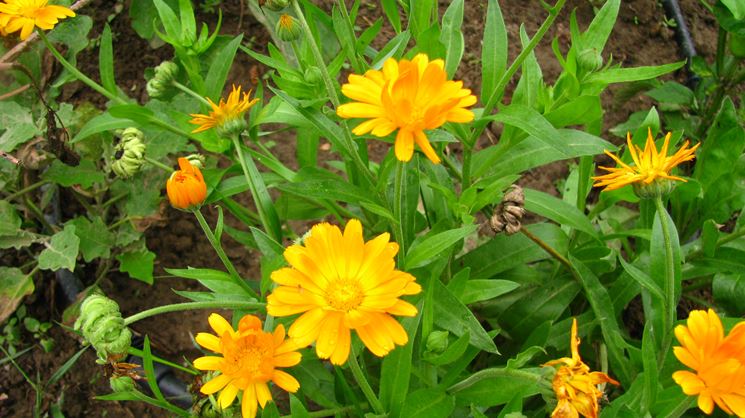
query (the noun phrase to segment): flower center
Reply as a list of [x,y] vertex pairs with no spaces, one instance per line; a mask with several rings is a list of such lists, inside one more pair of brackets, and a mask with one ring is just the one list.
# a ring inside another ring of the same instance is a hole
[[363,291],[361,286],[357,280],[343,279],[337,279],[329,284],[325,297],[328,304],[334,309],[338,311],[347,312],[357,307],[361,304],[364,297]]
[[273,363],[274,348],[271,340],[272,338],[271,334],[264,335],[250,335],[242,337],[230,344],[224,347],[224,368],[223,373],[235,378],[243,378],[252,381],[258,380],[265,381],[269,379],[274,368]]

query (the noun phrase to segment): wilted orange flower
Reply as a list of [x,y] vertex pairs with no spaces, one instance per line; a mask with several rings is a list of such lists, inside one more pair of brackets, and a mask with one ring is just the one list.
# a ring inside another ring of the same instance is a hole
[[207,195],[207,187],[201,172],[198,167],[191,164],[188,159],[182,157],[178,159],[180,170],[175,170],[167,181],[167,192],[171,205],[176,208],[186,210],[200,206],[204,201]]
[[221,391],[217,401],[223,410],[232,404],[239,391],[243,391],[241,406],[243,418],[255,418],[257,411],[257,402],[263,409],[267,402],[273,399],[267,383],[271,381],[288,392],[295,393],[299,387],[298,381],[288,373],[278,369],[297,365],[301,360],[301,354],[296,351],[298,347],[289,340],[285,340],[285,331],[283,325],[279,324],[273,333],[263,332],[260,319],[252,315],[247,315],[241,318],[237,331],[233,329],[229,322],[218,314],[214,313],[209,316],[209,324],[217,335],[206,333],[198,333],[195,339],[201,346],[222,356],[204,356],[194,360],[194,367],[200,370],[219,371],[218,375],[203,385],[200,390],[205,394],[212,394]]
[[[191,132],[195,133],[205,131],[212,128],[222,129],[226,131],[236,131],[240,132],[245,126],[244,113],[254,105],[260,99],[256,98],[250,100],[251,90],[244,92],[241,98],[241,86],[236,87],[234,84],[232,90],[228,97],[227,101],[221,98],[219,104],[215,104],[210,98],[206,98],[212,108],[208,115],[200,114],[190,114],[193,118],[189,122],[199,126]],[[235,123],[235,127],[229,126]]]
[[398,128],[395,142],[395,155],[401,161],[408,161],[412,158],[415,142],[433,163],[439,163],[440,159],[432,147],[424,131],[437,128],[447,122],[465,123],[474,120],[474,113],[465,108],[475,104],[477,100],[470,90],[462,88],[463,82],[447,80],[443,59],[430,60],[426,54],[418,54],[411,61],[404,59],[397,61],[391,58],[384,63],[382,71],[368,70],[364,75],[350,74],[347,84],[342,85],[342,94],[356,101],[339,106],[336,113],[343,118],[363,118],[368,120],[358,125],[353,131],[357,136],[370,132],[377,137],[385,137]]
[[606,150],[605,153],[618,163],[621,167],[598,167],[610,173],[593,177],[596,182],[593,187],[601,187],[606,186],[603,191],[609,191],[617,189],[629,184],[648,185],[655,181],[671,180],[686,181],[682,178],[670,175],[672,169],[683,162],[695,159],[694,153],[700,143],[688,149],[689,142],[687,140],[676,153],[670,156],[667,155],[671,133],[669,132],[665,137],[662,149],[658,152],[650,129],[649,129],[644,151],[632,143],[630,132],[627,136],[627,145],[632,157],[634,165],[630,166],[622,161],[619,157]]
[[577,335],[577,320],[573,319],[571,330],[571,358],[566,357],[548,362],[543,366],[561,364],[556,373],[552,382],[552,386],[557,398],[557,405],[552,414],[552,418],[573,418],[581,416],[588,418],[597,418],[599,410],[598,399],[603,396],[603,392],[596,387],[600,384],[607,383],[618,385],[619,383],[603,372],[590,372],[590,368],[583,363],[578,351],[580,341]]
[[711,308],[707,311],[699,310],[691,311],[686,324],[675,327],[675,334],[681,345],[673,348],[675,356],[685,365],[697,372],[683,371],[675,371],[672,377],[687,396],[698,396],[698,406],[705,414],[712,414],[715,404],[728,414],[734,414],[740,417],[745,417],[745,322],[738,323],[725,338],[721,321],[715,312]]
[[55,5],[47,5],[48,0],[5,0],[5,2],[0,4],[0,25],[4,34],[15,32],[21,30],[20,39],[24,40],[30,36],[35,27],[46,30],[51,30],[57,24],[59,20],[68,17],[74,17],[75,13],[66,7]]
[[414,316],[417,312],[416,307],[400,299],[399,296],[417,294],[422,290],[411,274],[395,269],[394,257],[399,249],[397,244],[389,241],[389,234],[385,233],[367,242],[364,241],[361,223],[354,218],[348,222],[343,234],[338,227],[325,223],[314,225],[303,245],[292,245],[285,250],[284,255],[291,267],[272,272],[271,279],[280,285],[267,298],[267,311],[271,316],[280,317],[303,313],[289,328],[288,335],[300,346],[306,346],[316,341],[316,352],[319,358],[330,359],[333,364],[344,364],[350,352],[351,330],[355,330],[367,348],[379,357],[384,356],[397,346],[408,343],[408,336],[404,329],[391,315]]

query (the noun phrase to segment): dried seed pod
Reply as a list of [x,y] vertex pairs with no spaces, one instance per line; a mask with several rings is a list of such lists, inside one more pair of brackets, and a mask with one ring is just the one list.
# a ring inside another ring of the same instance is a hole
[[522,218],[525,213],[524,206],[524,194],[521,186],[513,185],[510,190],[504,196],[502,200],[495,210],[489,221],[489,225],[496,234],[504,231],[507,235],[511,235],[520,231]]

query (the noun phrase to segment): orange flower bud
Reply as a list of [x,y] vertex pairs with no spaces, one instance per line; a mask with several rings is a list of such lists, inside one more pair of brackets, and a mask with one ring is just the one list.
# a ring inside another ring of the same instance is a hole
[[178,159],[180,170],[175,171],[168,180],[166,186],[169,199],[172,206],[178,209],[187,210],[201,206],[207,195],[207,187],[199,168],[191,164],[188,159],[182,157]]

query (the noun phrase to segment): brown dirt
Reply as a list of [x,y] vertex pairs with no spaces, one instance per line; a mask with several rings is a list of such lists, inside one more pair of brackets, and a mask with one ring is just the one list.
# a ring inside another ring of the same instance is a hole
[[[626,66],[663,64],[681,59],[671,30],[662,24],[665,12],[652,0],[625,0],[622,4],[619,18],[604,55],[606,61],[612,53],[615,62],[621,62]],[[45,410],[64,396],[62,409],[66,417],[94,417],[98,416],[137,417],[163,416],[163,412],[138,403],[106,402],[92,400],[95,395],[109,393],[107,381],[94,361],[95,354],[88,351],[59,384],[45,390],[43,406]],[[168,208],[165,226],[151,228],[147,234],[148,248],[157,254],[156,275],[163,274],[163,267],[221,267],[192,216]],[[144,70],[173,55],[168,46],[153,50],[131,30],[126,3],[124,10],[110,21],[115,37],[116,78],[120,86],[132,96],[144,100]],[[193,358],[198,354],[188,334],[205,330],[207,312],[164,315],[137,323],[134,330],[149,335],[157,351],[174,361]],[[125,316],[155,305],[182,301],[171,289],[197,289],[196,284],[171,278],[156,279],[155,285],[148,286],[119,274],[111,274],[102,285],[108,295],[120,303]],[[486,0],[467,1],[464,29],[467,54],[457,76],[477,91],[480,77],[480,44]],[[26,417],[32,415],[34,392],[11,365],[0,365],[0,417]],[[79,348],[78,342],[59,326],[50,331],[58,346],[48,355],[38,348],[18,359],[22,368],[33,375],[39,372],[42,383]],[[586,26],[594,14],[587,0],[570,0],[555,27],[536,51],[547,82],[553,82],[560,72],[550,47],[550,39],[558,35],[565,50],[570,10],[576,9],[581,28]],[[537,1],[501,0],[501,5],[510,35],[510,54],[512,58],[518,53],[520,23],[524,23],[529,34],[533,34],[545,17]],[[689,21],[699,53],[707,57],[712,56],[716,37],[715,23],[696,0],[681,0],[682,7]],[[224,0],[222,33],[244,33],[257,39],[256,45],[262,46],[268,35],[249,15],[240,16],[240,3],[235,0]],[[25,301],[30,313],[42,320],[60,320],[60,312],[49,302],[54,300],[50,277],[46,274],[37,285],[37,293]],[[631,112],[648,107],[650,101],[637,97],[625,103],[615,103],[618,88],[612,88],[603,98],[607,111],[604,129],[609,128],[626,119]],[[554,193],[556,181],[565,177],[568,171],[566,163],[555,163],[527,173],[521,181],[522,185]],[[249,277],[257,277],[257,258],[226,238],[227,251],[241,273]],[[76,82],[64,88],[63,98],[76,103],[91,102],[101,107],[105,104],[101,97]],[[98,35],[111,11],[109,1],[98,0],[81,12],[92,15],[95,21],[92,36]],[[81,53],[78,60],[85,74],[97,77],[97,48],[91,48]],[[293,135],[276,138],[278,144],[275,150],[283,161],[294,164]],[[243,53],[234,67],[230,79],[240,83],[253,64]],[[375,141],[369,145],[372,158],[379,160],[389,148]],[[214,28],[215,15],[201,15],[198,19],[208,21]],[[363,18],[358,24],[364,28],[373,20]],[[25,334],[25,344],[33,344],[31,336]],[[212,211],[206,214],[213,222],[216,214]],[[391,31],[386,22],[382,36]],[[441,14],[449,2],[441,2]],[[684,74],[675,74],[676,79],[683,80]]]

